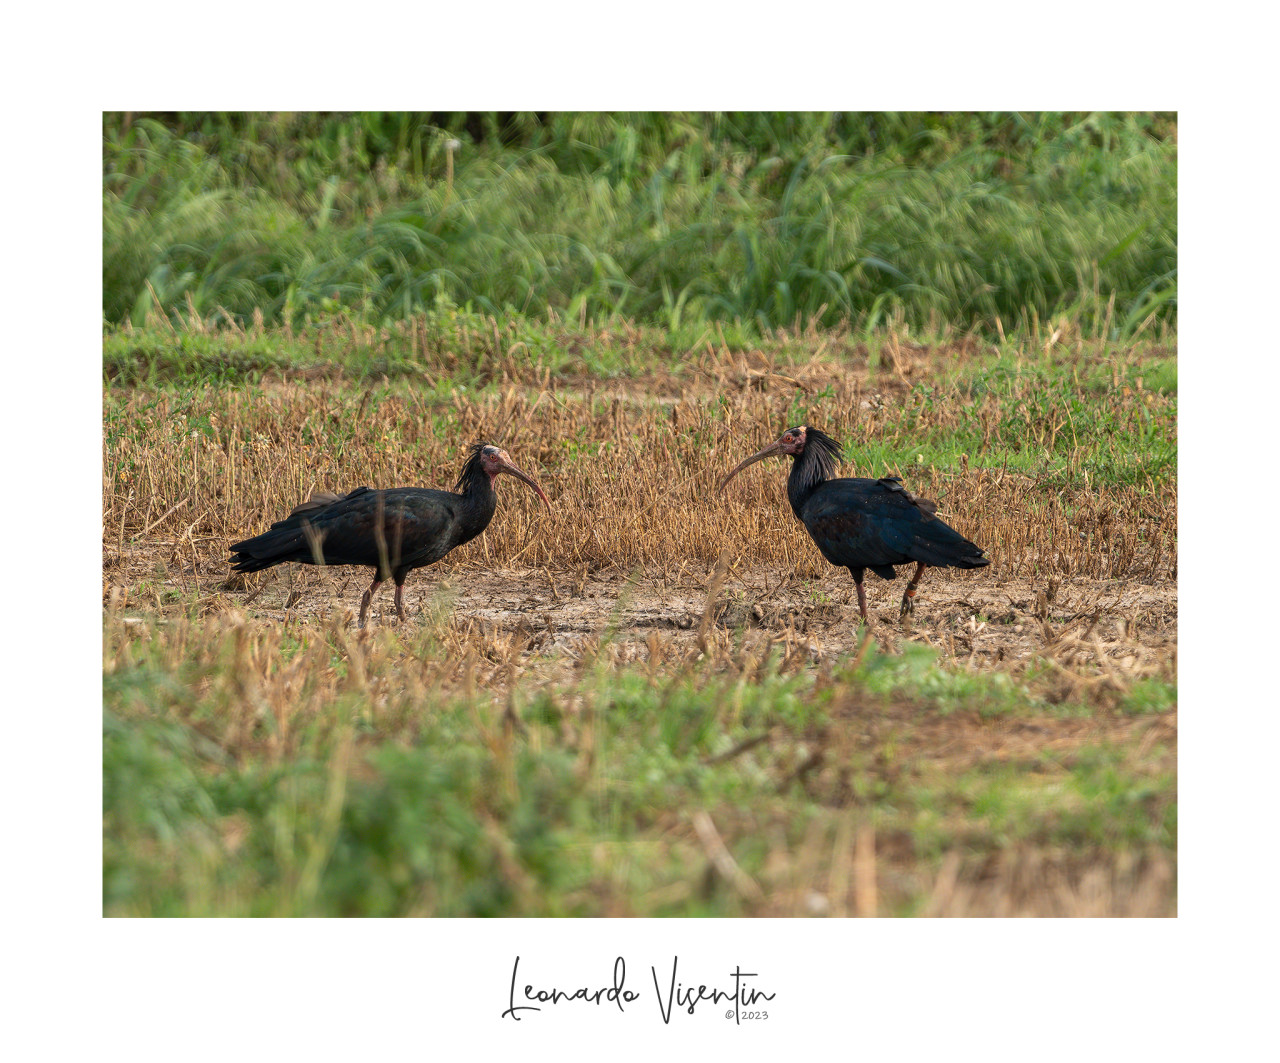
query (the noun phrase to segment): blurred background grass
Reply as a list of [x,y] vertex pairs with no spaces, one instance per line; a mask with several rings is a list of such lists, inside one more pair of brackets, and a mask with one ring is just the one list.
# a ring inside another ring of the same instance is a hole
[[177,113],[104,114],[103,313],[107,325],[140,324],[158,310],[177,323],[184,315],[294,325],[337,310],[374,325],[448,307],[538,319],[553,314],[596,324],[620,318],[672,330],[718,322],[744,338],[796,323],[871,329],[889,322],[927,333],[948,326],[994,334],[1062,317],[1099,339],[1127,341],[1152,323],[1176,324],[1176,115],[1155,113]]

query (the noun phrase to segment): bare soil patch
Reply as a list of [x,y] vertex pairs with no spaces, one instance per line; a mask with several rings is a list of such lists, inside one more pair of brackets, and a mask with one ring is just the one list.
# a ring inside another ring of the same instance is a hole
[[[459,635],[504,640],[519,637],[524,659],[574,658],[607,636],[621,662],[736,645],[762,654],[775,647],[788,655],[798,651],[809,661],[832,660],[855,649],[859,635],[852,579],[833,567],[825,578],[804,579],[785,569],[759,565],[728,576],[714,600],[709,602],[710,573],[701,566],[688,566],[675,578],[583,567],[578,569],[520,568],[495,573],[474,566],[420,570],[406,584],[407,627],[436,622],[442,609]],[[1138,677],[1171,673],[1176,665],[1177,593],[1175,581],[1068,577],[1048,582],[929,571],[909,625],[897,621],[903,578],[890,582],[868,577],[874,637],[884,649],[915,643],[932,646],[945,659],[965,668],[1000,667],[1017,674],[1038,662],[1053,662],[1063,697],[1098,685],[1118,691]],[[256,578],[231,577],[209,557],[205,565],[183,564],[170,548],[140,546],[104,571],[104,603],[114,591],[124,612],[162,619],[168,610],[182,611],[194,593],[203,612],[235,610],[269,623],[322,623],[342,616],[350,625],[371,572],[353,568],[326,570],[290,565]],[[384,587],[371,612],[370,626],[399,628],[390,590]],[[140,585],[151,591],[139,599]]]

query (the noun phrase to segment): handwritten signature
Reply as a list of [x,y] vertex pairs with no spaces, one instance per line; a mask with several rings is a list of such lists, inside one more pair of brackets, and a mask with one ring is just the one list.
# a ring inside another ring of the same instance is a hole
[[[746,980],[758,977],[755,972],[742,972],[738,965],[730,975],[733,980],[733,990],[710,987],[705,984],[687,985],[677,980],[679,957],[673,957],[670,978],[664,992],[655,966],[650,968],[658,1007],[664,1024],[668,1024],[677,1008],[693,1016],[701,1003],[733,1004],[732,1011],[726,1011],[725,1016],[740,1024],[743,1018],[767,1018],[767,1012],[744,1013],[742,1009],[749,1008],[761,1001],[773,1001],[777,995],[746,984]],[[557,988],[538,988],[531,984],[524,984],[522,994],[516,993],[520,958],[516,955],[512,970],[507,1008],[500,1017],[521,1021],[521,1012],[542,1011],[544,1005],[557,1005],[568,1002],[585,1002],[597,1005],[612,1004],[623,1014],[627,1006],[640,999],[641,993],[626,988],[626,961],[621,955],[615,959],[611,984],[593,988],[584,986],[568,990]],[[516,1003],[518,999],[532,1003]]]

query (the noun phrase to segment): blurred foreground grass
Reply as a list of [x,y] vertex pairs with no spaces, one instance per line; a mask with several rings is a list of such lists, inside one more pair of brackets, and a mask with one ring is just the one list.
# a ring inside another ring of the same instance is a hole
[[1110,697],[1112,709],[1055,700],[1035,683],[945,670],[922,646],[889,655],[869,645],[823,668],[732,651],[659,669],[621,665],[606,640],[597,643],[565,674],[538,676],[555,662],[523,659],[523,680],[502,684],[519,654],[518,641],[477,640],[463,660],[448,661],[441,629],[360,639],[345,629],[209,621],[127,625],[108,617],[104,693],[104,908],[113,915],[432,915],[1172,914],[1176,827],[1176,739],[1166,711],[1177,698],[1166,681],[1148,681],[1140,697]]

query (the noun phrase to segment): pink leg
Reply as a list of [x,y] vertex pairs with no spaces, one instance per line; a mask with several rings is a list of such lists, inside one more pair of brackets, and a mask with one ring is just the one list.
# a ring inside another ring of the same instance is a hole
[[861,620],[864,624],[869,622],[866,594],[863,582],[862,580],[856,580],[856,588]]
[[362,597],[358,625],[361,629],[365,626],[367,614],[374,597],[382,581],[375,576],[371,585]]
[[408,620],[403,607],[402,597],[404,584],[401,583],[396,585],[394,599],[395,608],[398,616],[401,621]]
[[917,568],[904,592],[900,609],[900,620],[903,620],[913,612],[915,594],[926,566],[924,562],[917,562]]

